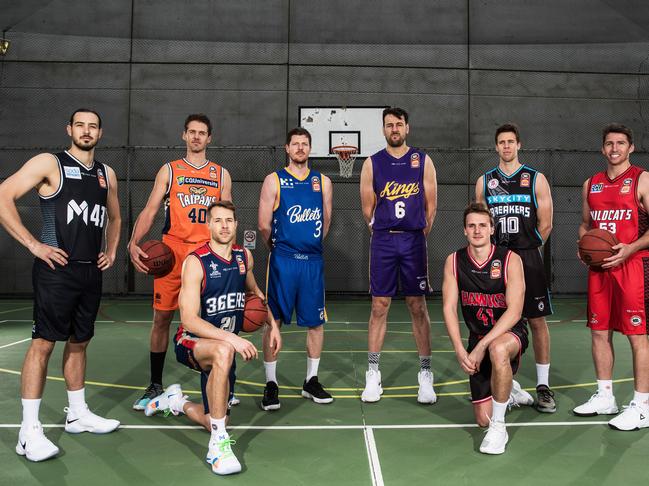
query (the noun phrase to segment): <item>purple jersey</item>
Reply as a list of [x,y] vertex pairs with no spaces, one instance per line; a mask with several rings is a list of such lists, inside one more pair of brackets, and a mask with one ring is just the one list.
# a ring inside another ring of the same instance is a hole
[[423,178],[426,154],[411,147],[406,154],[400,158],[394,158],[384,149],[372,155],[373,181],[373,186],[377,201],[372,220],[372,227],[374,231],[387,230],[410,231],[423,230],[426,226],[426,207]]

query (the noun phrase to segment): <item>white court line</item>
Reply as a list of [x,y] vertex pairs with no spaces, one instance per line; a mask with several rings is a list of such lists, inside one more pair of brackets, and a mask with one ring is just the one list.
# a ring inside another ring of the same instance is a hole
[[[410,425],[404,424],[363,426],[365,425],[305,426],[260,426],[250,425],[228,426],[228,429],[237,430],[333,430],[354,430],[377,429],[407,430],[414,429],[446,429],[469,428],[478,428],[479,426],[473,423],[467,423],[463,424],[414,424]],[[507,423],[507,427],[572,426],[606,425],[609,421],[581,421],[567,422],[517,422]],[[194,429],[203,430],[203,426],[183,425],[120,425],[120,429],[165,430],[183,430]],[[0,424],[0,428],[20,428],[22,424]],[[45,428],[63,428],[65,424],[41,424]]]
[[364,435],[368,458],[372,482],[372,486],[384,486],[381,468],[377,450],[372,427],[366,427],[364,430]]
[[0,314],[4,314],[23,310],[32,309],[32,306],[30,305],[31,306],[12,309],[1,311],[0,310]]
[[[118,323],[116,322],[125,323],[151,323],[151,319],[147,320],[96,320],[95,323]],[[327,321],[328,324],[367,324],[367,321]],[[575,323],[584,323],[588,321],[584,319],[576,319],[567,321],[555,320],[547,320],[548,323],[570,322]],[[11,319],[0,321],[0,323],[7,322],[14,322],[18,323],[23,322],[33,322],[33,319]],[[388,321],[392,324],[411,324],[411,321]],[[445,321],[429,321],[433,324],[443,324]],[[179,324],[181,321],[172,321],[172,324]]]
[[0,350],[1,349],[5,348],[28,341],[32,340],[32,338],[30,337],[28,338],[11,343],[4,345],[0,346]]

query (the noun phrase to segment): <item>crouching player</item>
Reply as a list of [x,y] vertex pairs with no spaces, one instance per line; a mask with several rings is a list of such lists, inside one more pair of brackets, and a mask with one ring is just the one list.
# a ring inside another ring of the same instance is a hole
[[[230,201],[217,201],[208,208],[208,225],[210,232],[210,241],[190,254],[185,260],[182,270],[182,281],[179,299],[181,322],[174,340],[177,361],[207,376],[207,383],[203,390],[203,401],[209,407],[188,401],[179,384],[170,385],[163,393],[149,402],[145,410],[147,416],[153,415],[159,410],[168,410],[175,415],[184,413],[193,421],[207,428],[211,434],[206,459],[215,474],[223,475],[241,472],[241,465],[231,449],[234,442],[226,431],[227,402],[233,376],[231,369],[237,352],[246,360],[257,359],[257,349],[251,342],[238,336],[242,326],[246,291],[265,298],[258,287],[252,272],[253,260],[250,251],[233,244],[237,227],[235,207]],[[282,342],[277,324],[273,321],[272,346],[276,353]]]
[[[533,405],[533,399],[512,377],[517,370],[523,353],[528,345],[528,331],[521,317],[525,291],[524,273],[520,257],[506,248],[493,245],[490,240],[494,232],[494,221],[489,211],[483,204],[473,203],[464,211],[464,232],[468,242],[468,246],[448,256],[445,263],[443,287],[443,312],[448,334],[454,347],[457,359],[463,371],[469,375],[471,394],[476,421],[480,426],[489,428],[480,448],[480,452],[488,454],[503,454],[508,440],[504,418],[509,403],[520,405]],[[468,349],[464,349],[461,338],[457,308],[459,296],[464,320],[469,330]]]

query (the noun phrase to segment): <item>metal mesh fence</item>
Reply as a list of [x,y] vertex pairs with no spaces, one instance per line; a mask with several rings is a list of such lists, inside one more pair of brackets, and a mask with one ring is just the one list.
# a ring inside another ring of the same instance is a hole
[[[520,154],[521,161],[542,171],[551,183],[554,205],[554,229],[545,253],[553,293],[580,293],[586,290],[585,270],[575,257],[577,228],[581,217],[581,186],[588,177],[605,166],[600,152],[541,150],[523,150]],[[352,178],[340,178],[336,160],[312,160],[312,166],[332,178],[334,189],[334,208],[331,229],[325,244],[326,291],[334,293],[364,294],[368,288],[369,236],[361,214],[359,194],[359,175],[362,161],[356,161]],[[123,147],[98,149],[97,158],[115,169],[118,176],[119,194],[123,223],[121,242],[116,263],[105,275],[104,288],[108,294],[148,294],[152,288],[152,279],[134,271],[128,260],[126,245],[135,220],[146,203],[156,174],[163,163],[184,156],[184,147]],[[465,244],[461,225],[463,208],[473,196],[475,180],[498,160],[490,149],[458,150],[427,148],[427,152],[436,164],[438,179],[438,215],[428,242],[429,272],[434,291],[440,291],[443,263],[447,255]],[[256,230],[259,193],[264,176],[284,165],[285,157],[283,147],[214,147],[209,150],[210,158],[220,163],[230,171],[233,179],[233,198],[238,208],[240,242],[244,230]],[[0,274],[16,276],[0,280],[0,294],[22,294],[31,292],[31,255],[3,230],[0,234]],[[31,156],[44,151],[59,151],[51,149],[1,149],[0,154],[0,179],[4,180]],[[40,234],[41,219],[37,196],[33,191],[18,201],[19,212],[25,225],[36,235]],[[264,283],[268,252],[259,238],[253,253],[255,260],[255,275],[260,284]],[[147,238],[159,239],[163,222],[162,210]],[[649,167],[649,153],[633,153],[633,163]]]

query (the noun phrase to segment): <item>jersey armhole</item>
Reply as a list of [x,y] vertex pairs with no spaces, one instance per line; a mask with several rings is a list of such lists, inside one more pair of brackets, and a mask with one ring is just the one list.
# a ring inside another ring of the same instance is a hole
[[590,202],[590,190],[591,186],[592,176],[588,178],[586,185],[587,189],[586,201],[588,204],[590,210],[591,205]]
[[646,171],[642,169],[638,172],[637,176],[634,181],[633,194],[634,192],[634,199],[638,208],[639,211],[646,211],[640,200],[638,196],[638,192],[639,180],[642,174],[642,173]]
[[165,164],[167,165],[169,170],[168,179],[168,186],[164,196],[168,197],[171,191],[171,189],[173,181],[173,173],[172,164],[169,162]]
[[536,172],[535,170],[534,175],[532,181],[532,193],[533,201],[535,209],[538,209],[538,206],[536,194],[536,181],[538,174],[537,170]]
[[205,291],[207,279],[206,276],[206,271],[205,266],[203,262],[203,260],[195,251],[190,253],[188,256],[191,255],[193,256],[198,260],[201,265],[202,272],[203,274],[201,282],[201,295],[203,295]]
[[457,254],[458,252],[457,251],[453,253],[453,267],[452,265],[453,274],[456,280],[456,281],[460,282],[459,281],[457,273]]
[[509,262],[512,251],[508,250],[505,258],[504,267],[504,274],[503,272],[504,278],[504,282],[506,286],[507,284],[508,276],[508,270]]
[[110,192],[111,188],[109,174],[108,168],[107,164],[103,163],[100,164],[104,167],[104,169],[106,176],[105,176],[107,188],[107,192]]
[[277,172],[274,172],[275,177],[277,185],[277,191],[273,208],[273,212],[277,210],[279,208],[281,195],[280,193],[281,189],[280,181],[279,180],[279,176]]
[[59,184],[55,192],[47,196],[43,196],[38,193],[38,197],[43,200],[48,200],[53,198],[58,195],[61,191],[63,187],[64,179],[63,167],[61,162],[59,158],[56,154],[51,154],[55,159],[57,163],[59,171],[59,178],[60,176]]

